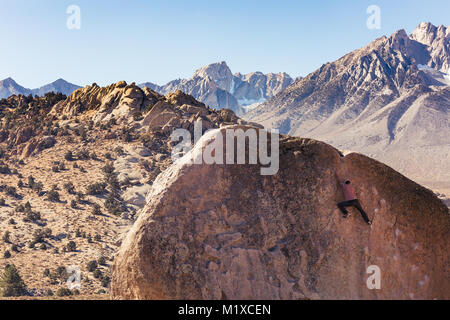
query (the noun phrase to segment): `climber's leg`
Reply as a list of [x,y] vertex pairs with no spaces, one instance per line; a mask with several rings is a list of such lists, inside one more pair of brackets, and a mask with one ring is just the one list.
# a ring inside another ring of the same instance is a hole
[[370,225],[371,223],[371,222],[368,217],[364,210],[363,209],[359,201],[360,200],[356,200],[354,204],[354,206],[358,209],[362,216],[365,222]]
[[344,216],[345,217],[349,216],[348,215],[348,212],[346,208],[344,207],[348,207],[354,205],[352,202],[353,201],[342,201],[344,202],[339,202],[337,205],[339,209],[340,209]]

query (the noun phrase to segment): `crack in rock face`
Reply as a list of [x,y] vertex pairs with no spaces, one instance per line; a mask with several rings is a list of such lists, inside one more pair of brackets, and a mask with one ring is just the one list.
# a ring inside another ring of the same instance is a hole
[[[260,165],[221,165],[191,164],[185,161],[177,161],[156,179],[147,197],[147,204],[128,234],[115,258],[112,273],[111,295],[116,299],[450,299],[449,246],[450,218],[448,210],[434,194],[381,163],[360,154],[352,153],[344,156],[331,146],[315,140],[281,136],[279,147],[279,171],[273,176],[260,175]],[[358,211],[350,209],[351,215],[345,220],[335,204],[345,199],[338,181],[343,178],[350,179],[363,206],[373,223],[372,228],[366,225]],[[381,274],[380,289],[370,290],[367,285],[368,266],[377,265]],[[201,140],[195,148],[204,148],[208,142]]]

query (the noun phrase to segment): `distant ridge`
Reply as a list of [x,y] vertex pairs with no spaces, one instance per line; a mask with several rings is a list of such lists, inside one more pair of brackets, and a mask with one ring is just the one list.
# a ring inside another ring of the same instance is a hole
[[261,72],[254,72],[244,75],[240,73],[233,74],[225,61],[207,65],[195,71],[194,75],[189,79],[180,79],[174,80],[162,86],[149,82],[140,84],[140,88],[147,87],[164,95],[180,90],[193,96],[200,101],[216,109],[223,109],[225,108],[233,110],[237,115],[241,115],[277,94],[295,81],[285,72],[274,74],[275,73],[264,74]]
[[18,94],[27,95],[31,94],[34,95],[42,96],[49,92],[62,93],[68,96],[77,89],[81,88],[80,86],[70,83],[65,80],[60,78],[55,81],[51,83],[35,89],[29,89],[24,87],[20,85],[14,80],[10,77],[0,81],[0,99],[7,98],[12,95],[20,95]]

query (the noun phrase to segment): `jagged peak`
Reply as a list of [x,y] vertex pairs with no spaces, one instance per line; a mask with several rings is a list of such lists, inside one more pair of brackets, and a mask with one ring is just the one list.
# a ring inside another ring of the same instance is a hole
[[412,33],[424,30],[429,31],[430,31],[434,32],[437,28],[436,26],[429,22],[421,22]]
[[436,26],[429,22],[421,22],[417,27],[411,34],[411,39],[415,40],[424,44],[429,45],[437,38],[435,37],[442,38],[450,36],[450,28],[443,25]]
[[6,78],[0,81],[0,83],[6,84],[9,83],[13,84],[17,84],[17,83],[13,78],[9,77],[7,78]]
[[205,104],[198,101],[191,95],[187,94],[180,90],[178,90],[170,94],[166,95],[166,101],[174,105],[180,105],[178,106],[185,104],[196,106],[200,106],[205,107]]
[[197,76],[204,77],[207,75],[214,77],[215,74],[223,74],[221,73],[228,74],[232,74],[230,69],[224,60],[220,62],[216,62],[216,63],[209,64],[199,69],[194,72],[194,77]]

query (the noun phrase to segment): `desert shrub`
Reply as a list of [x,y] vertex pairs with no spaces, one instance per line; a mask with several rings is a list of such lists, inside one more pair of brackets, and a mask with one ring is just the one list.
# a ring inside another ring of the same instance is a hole
[[101,241],[101,236],[98,234],[97,233],[94,237],[94,240],[98,242],[99,241]]
[[20,188],[23,188],[24,185],[22,180],[19,180],[17,185],[19,189]]
[[56,278],[61,280],[62,281],[67,281],[69,274],[68,276],[67,271],[65,267],[64,266],[60,266],[58,267],[57,267],[53,275],[53,278]]
[[110,193],[104,203],[105,208],[107,209],[109,213],[115,215],[119,215],[123,212],[123,208],[122,203],[121,201],[117,199],[115,193]]
[[100,256],[98,259],[98,264],[101,265],[106,265],[106,258],[104,256]]
[[79,203],[83,203],[84,201],[84,196],[85,196],[82,192],[78,192],[76,196],[76,201]]
[[0,174],[10,174],[11,172],[11,171],[8,165],[6,164],[0,164]]
[[34,179],[33,182],[30,186],[30,183],[29,185],[32,189],[34,191],[38,193],[40,193],[42,191],[43,187],[43,183],[41,182],[34,182]]
[[58,192],[59,191],[57,191],[53,189],[48,192],[47,199],[50,201],[55,202],[59,202],[60,200],[60,196]]
[[77,207],[77,201],[75,200],[71,200],[71,208],[76,209]]
[[27,201],[24,206],[24,212],[28,212],[32,210],[32,209],[31,205],[29,201]]
[[133,137],[131,133],[129,132],[125,132],[122,136],[122,140],[125,142],[131,142],[133,141]]
[[31,189],[32,188],[35,182],[35,180],[33,176],[31,174],[28,178],[28,185]]
[[72,182],[68,181],[70,182],[65,183],[64,185],[64,189],[70,194],[74,194],[75,192],[75,188]]
[[4,272],[0,278],[0,296],[6,297],[19,296],[25,295],[27,291],[26,286],[19,273],[16,267],[12,264],[7,264],[5,268]]
[[102,169],[102,170],[106,177],[110,177],[109,176],[114,174],[114,167],[112,163],[111,162],[106,164],[105,165]]
[[14,252],[19,252],[18,246],[16,244],[12,244],[11,246],[11,250]]
[[55,165],[56,166],[52,166],[52,171],[56,173],[57,173],[61,170],[59,170],[59,166]]
[[110,286],[109,285],[111,281],[109,276],[104,276],[101,280],[101,285],[106,288]]
[[122,147],[121,146],[117,146],[114,150],[114,152],[118,155],[123,155],[124,153],[124,151]]
[[92,272],[96,270],[98,266],[97,261],[93,260],[88,262],[86,267],[89,272]]
[[103,275],[102,271],[100,269],[96,269],[93,273],[94,278],[99,279],[101,279]]
[[76,251],[76,243],[72,240],[73,241],[69,241],[69,244],[68,242],[66,249],[68,250],[66,251],[72,252]]
[[94,183],[87,186],[86,193],[90,195],[102,195],[106,193],[106,183],[101,182],[95,183]]
[[150,171],[153,166],[149,161],[145,159],[141,159],[139,162],[139,165],[144,169],[147,171]]
[[16,188],[12,186],[7,186],[5,190],[5,193],[10,196],[15,197],[17,197],[18,196]]
[[30,210],[26,212],[26,215],[24,219],[25,222],[34,222],[40,220],[41,218],[40,212]]
[[3,257],[6,259],[10,258],[11,256],[11,254],[9,250],[6,250],[4,253]]
[[72,294],[71,290],[67,288],[61,287],[63,288],[59,288],[56,292],[56,296],[61,297],[71,296]]
[[0,206],[5,206],[6,204],[6,202],[4,198],[0,198]]
[[47,289],[46,294],[46,296],[53,296],[54,294],[52,290],[51,289]]
[[43,273],[44,278],[45,277],[49,277],[50,275],[50,270],[47,268],[46,268]]
[[108,160],[113,160],[112,155],[111,157],[111,153],[107,152],[106,154],[105,152],[105,158]]
[[83,149],[79,151],[76,154],[77,159],[82,160],[89,160],[90,156],[89,151]]
[[2,240],[6,243],[11,243],[10,238],[10,233],[11,235],[10,231],[5,231],[4,236],[3,234]]
[[52,233],[52,230],[49,228],[45,228],[43,229],[39,229],[35,230],[33,234],[32,243],[36,244],[37,243],[41,243],[45,242],[45,239],[51,237]]
[[69,161],[73,161],[74,160],[72,150],[71,152],[70,150],[66,152],[65,155],[65,160]]
[[92,208],[92,214],[96,215],[100,215],[102,214],[100,205],[96,204],[94,204]]

